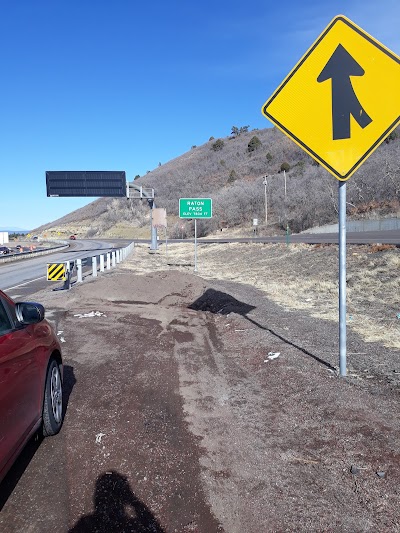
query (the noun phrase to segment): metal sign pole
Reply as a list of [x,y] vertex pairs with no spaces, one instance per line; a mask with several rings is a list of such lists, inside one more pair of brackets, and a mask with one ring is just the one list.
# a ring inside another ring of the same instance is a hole
[[346,376],[346,301],[346,182],[339,182],[339,360],[340,376]]
[[153,226],[153,210],[156,206],[155,207],[155,202],[156,201],[153,200],[149,201],[149,202],[151,213],[150,219],[151,227],[151,239],[150,250],[158,250],[157,233],[157,228]]
[[158,250],[158,242],[157,233],[157,229],[156,227],[152,227],[151,232],[151,244],[150,249],[153,250]]
[[194,265],[194,271],[197,272],[197,220],[195,217],[194,221],[195,237],[195,248]]
[[265,176],[263,181],[264,187],[265,213],[265,223],[267,226],[268,220],[268,209],[267,200],[268,202],[267,195],[267,187],[268,183],[267,180],[267,176]]

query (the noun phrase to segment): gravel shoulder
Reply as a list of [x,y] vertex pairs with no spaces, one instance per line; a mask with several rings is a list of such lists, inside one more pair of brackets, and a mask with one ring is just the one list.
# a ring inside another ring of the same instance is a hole
[[[39,292],[34,298],[43,302],[62,337],[69,399],[64,428],[58,437],[44,441],[1,512],[0,527],[5,531],[53,531],[58,510],[66,519],[65,531],[134,531],[258,533],[264,531],[400,531],[399,489],[400,483],[399,354],[394,333],[397,327],[394,265],[398,265],[398,249],[372,253],[367,249],[350,249],[350,265],[366,265],[366,271],[379,272],[379,295],[353,281],[350,305],[358,305],[348,328],[348,378],[338,378],[338,329],[334,311],[335,285],[335,247],[308,248],[261,245],[203,245],[198,252],[199,273],[193,274],[193,247],[176,245],[151,255],[146,247],[139,247],[117,270],[65,292]],[[62,492],[54,479],[50,513],[48,479],[39,474],[57,450],[64,458],[54,467],[63,488]],[[363,333],[373,316],[371,297],[376,303],[375,316],[389,331],[374,330],[374,334]],[[32,476],[36,479],[38,496],[32,505]],[[353,323],[365,324],[360,331]]]

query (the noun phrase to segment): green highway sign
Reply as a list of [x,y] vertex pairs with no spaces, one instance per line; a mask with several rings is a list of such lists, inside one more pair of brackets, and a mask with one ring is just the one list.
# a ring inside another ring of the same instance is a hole
[[187,219],[197,219],[212,218],[212,198],[179,198],[179,217]]

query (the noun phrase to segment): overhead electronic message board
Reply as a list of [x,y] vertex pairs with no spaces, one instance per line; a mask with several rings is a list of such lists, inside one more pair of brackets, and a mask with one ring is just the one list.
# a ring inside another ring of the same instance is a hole
[[48,197],[127,197],[127,192],[126,175],[125,171],[46,171],[46,185]]

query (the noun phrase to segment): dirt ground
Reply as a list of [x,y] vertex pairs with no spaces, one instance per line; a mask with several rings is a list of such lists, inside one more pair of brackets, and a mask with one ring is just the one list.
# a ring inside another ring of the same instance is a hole
[[63,343],[67,405],[65,424],[59,436],[43,441],[5,504],[0,517],[1,531],[203,532],[252,533],[283,531],[400,531],[400,419],[398,407],[400,386],[399,317],[399,249],[348,248],[349,315],[348,320],[348,378],[338,378],[337,271],[337,246],[320,247],[238,244],[201,246],[198,251],[198,273],[193,272],[193,246],[175,245],[152,254],[142,245],[116,270],[66,291],[36,293],[35,299],[44,303]]

